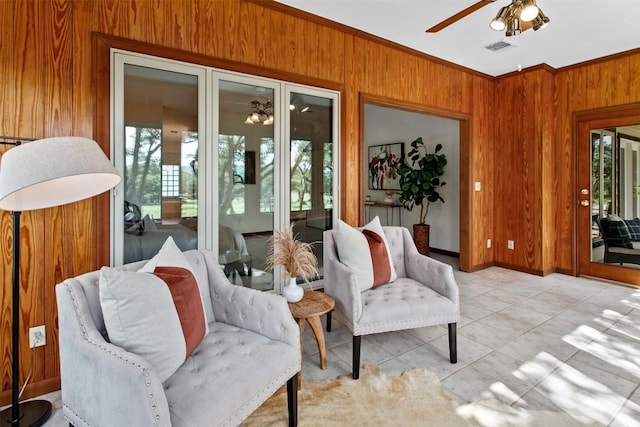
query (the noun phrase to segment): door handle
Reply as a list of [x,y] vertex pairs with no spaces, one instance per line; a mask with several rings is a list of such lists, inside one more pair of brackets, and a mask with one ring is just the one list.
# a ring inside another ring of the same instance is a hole
[[588,207],[590,204],[589,200],[581,200],[580,203],[583,206]]

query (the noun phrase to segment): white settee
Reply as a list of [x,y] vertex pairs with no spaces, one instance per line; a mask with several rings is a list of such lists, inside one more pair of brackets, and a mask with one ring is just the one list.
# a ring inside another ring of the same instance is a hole
[[[238,425],[286,382],[289,402],[289,426],[297,424],[297,374],[301,367],[299,327],[292,317],[284,298],[231,284],[224,275],[213,253],[192,249],[184,254],[193,267],[203,301],[209,332],[184,363],[167,381],[161,382],[153,368],[146,360],[108,342],[99,295],[99,272],[95,271],[65,281],[56,287],[59,318],[59,341],[61,370],[63,414],[74,426],[169,426],[192,427]],[[137,271],[144,265],[145,261],[124,265],[122,269]]]

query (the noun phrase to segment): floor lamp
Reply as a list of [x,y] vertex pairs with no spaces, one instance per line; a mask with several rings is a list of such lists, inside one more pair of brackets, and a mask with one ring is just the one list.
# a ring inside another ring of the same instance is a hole
[[12,319],[12,406],[2,411],[0,418],[1,426],[41,426],[51,415],[51,403],[44,400],[35,400],[19,403],[18,389],[19,385],[19,302],[20,280],[19,275],[20,243],[20,216],[22,211],[42,209],[67,204],[97,195],[112,188],[120,182],[120,177],[114,167],[94,140],[78,137],[57,137],[38,140],[20,145],[20,139],[12,137],[0,137],[16,147],[4,153],[0,161],[0,209],[12,211],[13,219]]

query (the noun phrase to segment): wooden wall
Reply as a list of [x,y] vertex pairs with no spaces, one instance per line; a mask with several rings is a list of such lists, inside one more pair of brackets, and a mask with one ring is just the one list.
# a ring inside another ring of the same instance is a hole
[[[496,171],[494,204],[495,232],[495,264],[543,275],[554,270],[555,253],[554,234],[555,203],[554,190],[556,184],[555,175],[555,159],[551,152],[554,140],[554,120],[555,112],[553,71],[546,67],[538,67],[499,78],[495,84],[495,165]],[[508,240],[514,241],[514,249],[508,249]]]
[[[461,203],[473,212],[462,226],[472,238],[465,246],[464,268],[473,269],[493,262],[492,250],[485,249],[484,241],[491,236],[493,228],[492,201],[492,79],[389,44],[298,13],[290,14],[276,4],[239,0],[99,0],[7,0],[0,2],[0,112],[0,134],[38,138],[71,134],[88,137],[105,134],[104,124],[109,120],[103,113],[110,100],[95,88],[108,78],[108,70],[96,68],[97,53],[91,39],[94,33],[134,40],[212,58],[231,69],[320,86],[325,82],[342,90],[342,218],[353,224],[361,222],[361,156],[358,100],[361,93],[403,100],[469,116],[469,125],[465,129],[471,142],[466,157],[469,179],[483,182],[483,193],[471,193],[468,187],[463,188]],[[103,218],[108,218],[104,196],[66,206],[23,214],[21,246],[21,380],[26,376],[31,355],[28,349],[27,331],[29,327],[44,324],[47,328],[47,345],[35,350],[34,374],[25,396],[59,388],[59,369],[56,308],[54,286],[65,278],[98,268],[105,262],[109,243]],[[8,404],[11,380],[10,353],[11,216],[8,212],[0,212],[1,237],[0,260],[3,282],[0,297],[0,351],[2,362],[0,404]],[[99,138],[99,142],[108,152],[109,141]]]

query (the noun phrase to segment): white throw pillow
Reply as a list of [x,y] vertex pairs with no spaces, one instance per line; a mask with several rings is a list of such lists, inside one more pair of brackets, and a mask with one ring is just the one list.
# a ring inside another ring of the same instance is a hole
[[114,344],[140,356],[146,360],[155,368],[160,379],[164,382],[180,367],[206,335],[207,329],[203,305],[198,286],[190,264],[174,243],[172,238],[168,238],[158,254],[137,272],[107,267],[101,268],[99,290],[105,325],[110,341]]
[[359,289],[363,291],[394,281],[397,276],[392,263],[388,245],[377,215],[372,221],[359,230],[338,219],[335,235],[334,233],[339,258],[341,262],[350,268],[357,278]]

